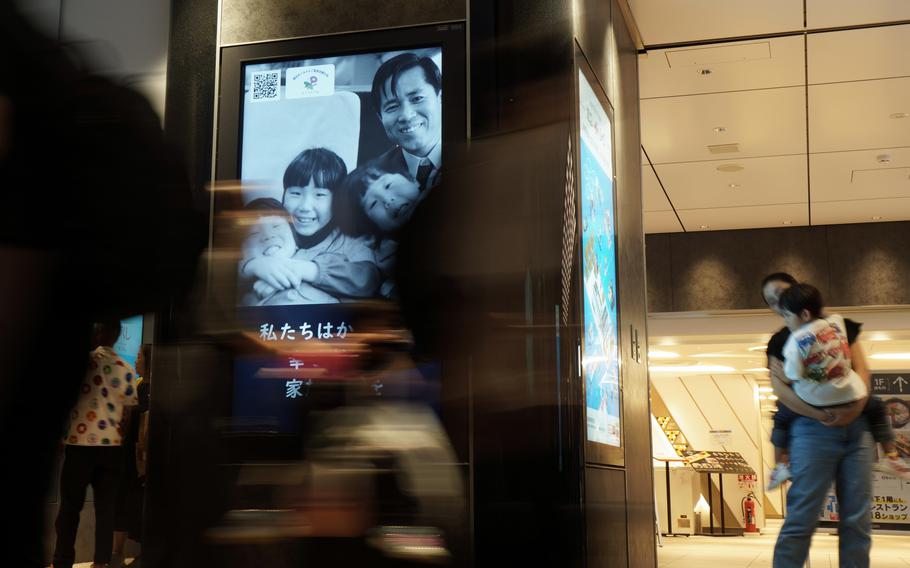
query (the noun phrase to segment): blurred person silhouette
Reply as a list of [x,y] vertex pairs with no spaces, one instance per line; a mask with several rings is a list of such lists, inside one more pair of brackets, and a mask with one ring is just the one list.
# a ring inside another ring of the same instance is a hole
[[98,345],[89,355],[88,368],[81,386],[78,400],[72,411],[64,439],[65,457],[60,479],[60,505],[56,522],[57,539],[54,554],[53,568],[71,568],[75,560],[75,544],[80,518],[88,486],[92,486],[94,499],[95,527],[94,566],[107,566],[111,559],[117,498],[123,469],[123,435],[129,428],[130,412],[124,409],[138,405],[136,371],[112,348],[120,335],[121,325],[118,319],[93,324],[93,344]]
[[[165,142],[158,117],[143,96],[95,75],[79,64],[79,55],[38,34],[9,1],[0,2],[0,183],[5,201],[0,211],[0,389],[0,437],[6,441],[5,451],[17,461],[15,466],[0,468],[0,487],[9,488],[8,508],[17,512],[17,521],[0,534],[0,558],[6,566],[45,567],[44,535],[47,500],[61,429],[77,398],[90,345],[91,322],[159,310],[165,312],[178,303],[194,281],[198,257],[206,242],[205,216],[194,210],[185,170],[177,155]],[[133,258],[148,258],[148,267],[141,278],[135,276]],[[38,366],[52,365],[53,372],[35,373]]]
[[356,328],[364,346],[354,381],[348,385],[348,404],[326,413],[316,425],[308,450],[310,473],[304,487],[303,512],[314,532],[307,550],[307,561],[344,560],[375,566],[406,566],[430,563],[448,565],[453,561],[451,542],[464,512],[464,496],[455,453],[439,420],[423,399],[424,382],[410,354],[412,344],[409,332],[402,327],[396,304],[378,302],[363,306]]
[[[124,432],[122,446],[122,467],[114,519],[113,550],[109,568],[119,568],[124,565],[124,553],[128,539],[141,543],[144,473],[147,427],[143,427],[149,407],[149,345],[145,344],[140,347],[136,361],[136,390],[139,404],[124,408],[124,413],[129,413],[129,418],[124,420]],[[138,566],[135,559],[130,565]]]

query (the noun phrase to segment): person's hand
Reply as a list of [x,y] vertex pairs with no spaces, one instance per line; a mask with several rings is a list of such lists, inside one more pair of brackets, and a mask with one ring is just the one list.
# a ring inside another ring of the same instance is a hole
[[289,289],[298,287],[302,281],[300,272],[292,260],[288,259],[265,257],[258,257],[247,262],[243,269],[244,275],[257,278],[277,290]]
[[263,299],[270,296],[278,291],[276,288],[258,279],[253,286],[254,291],[260,299]]
[[834,418],[823,422],[824,425],[832,427],[840,427],[849,425],[857,419],[862,413],[866,403],[865,398],[850,404],[839,407],[829,408],[825,410]]
[[769,361],[768,365],[769,371],[772,376],[784,376],[783,364],[780,360],[775,357],[769,357]]

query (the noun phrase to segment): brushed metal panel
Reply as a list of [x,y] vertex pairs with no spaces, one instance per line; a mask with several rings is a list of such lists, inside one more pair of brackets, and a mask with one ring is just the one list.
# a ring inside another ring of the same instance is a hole
[[[613,89],[616,124],[615,144],[618,196],[620,301],[622,333],[627,335],[622,342],[623,398],[626,491],[625,518],[619,521],[627,524],[627,565],[644,568],[656,566],[656,546],[653,527],[654,494],[652,478],[650,423],[650,404],[647,367],[647,326],[645,244],[642,214],[643,207],[641,185],[638,62],[637,52],[616,0],[612,0],[612,36],[615,41],[614,85]],[[640,359],[636,359],[629,333],[632,328],[637,330],[640,347]],[[610,562],[609,566],[624,565],[619,557],[616,562]],[[611,514],[608,526],[613,527],[616,522]],[[606,513],[618,510],[619,502]]]
[[[587,467],[585,471],[587,492],[585,497],[587,514],[587,567],[592,568],[612,568],[628,566],[643,567],[655,565],[637,557],[633,557],[629,555],[627,538],[632,534],[627,530],[635,528],[631,522],[627,523],[625,496],[621,489],[626,483],[626,474],[621,470],[608,469],[597,467]],[[653,533],[653,521],[651,527]]]
[[462,20],[466,18],[466,0],[387,0],[380,5],[370,0],[311,0],[304,2],[297,0],[223,0],[222,5],[221,44],[234,44],[384,28],[424,24],[443,21]]

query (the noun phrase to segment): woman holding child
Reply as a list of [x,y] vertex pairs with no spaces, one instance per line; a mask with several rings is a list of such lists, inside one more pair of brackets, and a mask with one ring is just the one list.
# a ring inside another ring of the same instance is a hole
[[[800,286],[792,275],[777,273],[766,277],[762,283],[762,294],[768,306],[789,324],[774,335],[768,345],[768,363],[774,389],[782,405],[797,415],[787,424],[786,437],[792,485],[787,494],[788,512],[775,547],[773,566],[777,568],[801,568],[805,563],[816,526],[831,484],[835,482],[840,515],[839,526],[839,558],[841,567],[868,568],[871,545],[871,477],[874,449],[868,418],[864,413],[870,390],[870,373],[860,345],[856,340],[859,333],[859,324],[836,316],[821,316],[821,296],[810,286]],[[831,376],[819,377],[813,366],[819,356],[828,357],[828,351],[834,356],[826,370]],[[823,343],[830,343],[833,348],[823,353],[813,353],[812,348]],[[779,442],[780,431],[773,435],[776,446]],[[815,388],[817,399],[807,396]],[[812,399],[808,403],[800,394]],[[795,287],[791,294],[784,293]]]

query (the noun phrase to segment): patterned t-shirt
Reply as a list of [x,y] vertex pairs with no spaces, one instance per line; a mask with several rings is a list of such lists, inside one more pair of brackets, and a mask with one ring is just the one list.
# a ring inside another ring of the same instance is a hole
[[793,389],[800,398],[811,405],[822,407],[849,403],[867,396],[867,390],[864,380],[852,369],[851,354],[844,319],[836,314],[824,317],[805,324],[791,334],[784,347],[784,371],[787,378],[793,382]]
[[135,371],[127,362],[123,361],[115,351],[108,347],[99,347],[90,353],[89,367],[79,395],[79,399],[70,416],[70,423],[66,436],[66,443],[70,445],[93,446],[119,446],[122,442],[121,422],[125,406],[134,406],[138,404]]

